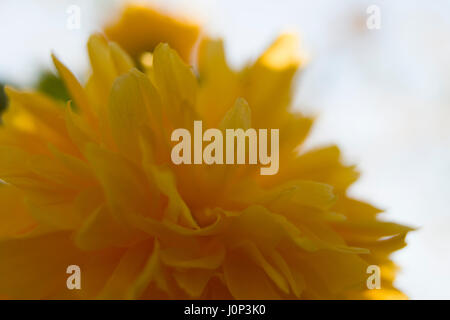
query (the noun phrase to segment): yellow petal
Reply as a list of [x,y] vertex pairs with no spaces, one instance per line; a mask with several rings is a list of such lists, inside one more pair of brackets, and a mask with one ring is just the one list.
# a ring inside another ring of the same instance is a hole
[[165,103],[170,119],[175,119],[177,127],[185,124],[186,122],[191,124],[193,120],[193,115],[197,91],[197,81],[193,72],[190,67],[183,62],[176,51],[172,49],[166,44],[161,44],[156,47],[153,56],[153,64],[155,84],[158,88],[164,103]]
[[47,97],[39,93],[29,92],[22,92],[6,87],[6,91],[10,100],[8,109],[3,118],[4,124],[3,130],[5,135],[12,139],[5,144],[13,145],[25,148],[31,151],[35,150],[41,153],[46,152],[46,144],[50,142],[62,150],[69,153],[73,152],[73,146],[64,128],[64,110],[63,106],[51,100]]
[[277,122],[281,121],[287,110],[292,100],[292,82],[300,63],[298,56],[296,36],[291,35],[283,35],[278,38],[260,58],[244,73],[245,81],[245,93],[242,94],[247,100],[252,107],[253,115],[253,120],[256,127],[271,128],[278,127]]
[[4,179],[9,176],[14,176],[25,175],[31,173],[27,165],[23,160],[28,158],[29,154],[21,149],[19,148],[4,146],[0,146],[0,178]]
[[241,128],[245,130],[249,129],[251,126],[251,111],[249,106],[247,102],[242,98],[238,98],[235,103],[233,107],[226,113],[220,124],[220,128],[223,130],[228,129],[236,129]]
[[100,110],[100,115],[107,102],[113,84],[116,77],[129,71],[133,67],[133,63],[124,51],[117,45],[112,43],[110,45],[103,35],[99,34],[95,34],[90,36],[87,47],[92,68],[92,75],[90,80],[96,91],[95,93],[100,99],[101,106],[99,106]]
[[201,295],[205,288],[208,282],[213,274],[213,272],[209,270],[199,269],[189,269],[191,270],[179,271],[174,271],[173,276],[177,283],[179,287],[185,291],[190,297],[197,298]]
[[225,238],[232,246],[246,240],[250,240],[262,248],[272,249],[279,245],[294,245],[303,250],[310,251],[314,251],[318,249],[317,244],[302,234],[300,230],[282,216],[269,212],[266,208],[259,206],[251,206],[240,213],[234,218],[231,226],[226,229]]
[[330,207],[334,204],[336,197],[333,191],[333,187],[327,184],[308,181],[293,180],[267,192],[263,192],[263,194],[258,202],[262,203],[281,210],[290,202],[297,205],[303,206],[307,206],[322,209],[326,209]]
[[44,299],[56,293],[67,289],[66,284],[67,275],[66,270],[69,265],[76,263],[78,255],[71,244],[70,237],[68,233],[61,232],[42,236],[34,238],[9,240],[0,242],[0,285],[0,295],[15,299]]
[[[94,34],[89,37],[87,46],[93,73],[98,77],[99,83],[103,83],[105,89],[105,93],[107,93],[113,82],[116,76],[114,60],[113,59],[110,52],[107,40],[100,34]],[[100,89],[99,87],[96,89]]]
[[358,220],[362,221],[375,220],[377,215],[384,211],[371,205],[367,203],[346,197],[341,195],[333,208],[334,210],[343,214],[350,220]]
[[103,206],[92,213],[90,217],[86,220],[76,234],[75,241],[78,247],[84,250],[97,250],[113,246],[122,247],[129,245],[141,239],[141,240],[145,238],[145,234],[137,230],[121,223]]
[[343,294],[350,290],[366,290],[367,270],[368,263],[361,258],[357,254],[342,253],[331,251],[321,250],[316,252],[305,255],[304,259],[299,262],[311,268],[307,271],[316,274],[313,277],[310,273],[305,274],[306,288],[313,287],[320,288],[323,284],[331,296],[327,297],[332,299],[341,298]]
[[66,110],[65,116],[66,128],[69,135],[74,144],[77,146],[79,151],[83,152],[85,148],[86,144],[94,142],[99,140],[96,134],[92,131],[90,127],[86,125],[86,124],[81,117],[72,111],[69,106]]
[[238,74],[230,69],[226,61],[222,40],[214,40],[204,37],[199,45],[198,54],[198,63],[200,82],[198,101],[198,110],[208,127],[216,127],[229,108],[235,101],[239,92],[239,81]]
[[141,159],[139,139],[141,128],[145,125],[153,125],[153,129],[157,132],[161,131],[161,123],[162,119],[161,110],[161,103],[158,94],[153,86],[145,75],[134,69],[133,71],[118,78],[115,82],[113,90],[109,101],[109,115],[111,126],[112,134],[118,147],[122,154],[132,160],[138,161]]
[[305,288],[305,284],[303,276],[300,274],[299,270],[295,270],[290,266],[288,264],[282,256],[276,250],[272,250],[269,256],[269,260],[273,262],[273,263],[280,271],[288,282],[295,297],[300,298],[302,292]]
[[56,230],[72,230],[77,228],[81,225],[83,216],[73,207],[71,202],[67,201],[62,203],[50,204],[37,204],[30,200],[29,199],[26,203],[27,208],[33,218],[40,223],[46,226],[48,226]]
[[145,266],[149,257],[150,257],[152,250],[152,241],[146,241],[137,244],[129,248],[121,258],[119,263],[115,269],[112,275],[99,295],[99,299],[123,299],[134,281],[138,278]]
[[336,191],[342,192],[358,178],[359,174],[354,166],[344,166],[340,161],[340,152],[338,148],[334,146],[313,150],[294,158],[284,165],[280,165],[280,170],[278,174],[267,178],[267,180],[273,183],[289,179],[297,179],[308,180],[325,183],[333,186]]
[[267,261],[258,248],[255,244],[249,241],[243,243],[238,247],[244,252],[252,259],[254,263],[263,269],[266,274],[283,293],[288,294],[290,292],[288,283],[282,274]]
[[407,300],[408,298],[406,295],[399,290],[395,288],[382,288],[378,290],[366,290],[363,295],[362,299],[375,300]]
[[246,255],[237,250],[228,253],[224,265],[224,270],[225,280],[231,293],[235,299],[255,299],[259,300],[274,299],[280,299],[281,297],[279,293],[277,293],[264,271],[260,267],[256,266],[252,260]]
[[165,275],[160,262],[160,246],[157,240],[156,242],[155,240],[153,250],[144,267],[139,275],[127,291],[125,298],[130,299],[135,299],[141,297],[144,293],[146,291],[150,290],[154,291],[151,285],[154,283],[157,289],[161,290],[165,293],[171,293],[171,288],[169,288],[169,285],[165,278]]
[[90,143],[86,148],[86,154],[93,171],[101,184],[110,209],[112,214],[116,216],[119,220],[125,219],[125,215],[139,214],[145,216],[159,216],[161,210],[159,206],[161,204],[157,190],[152,189],[152,186],[147,183],[143,173],[135,166],[125,158],[102,149]]
[[382,261],[387,259],[392,253],[405,247],[406,245],[405,239],[407,234],[405,233],[400,233],[400,234],[379,240],[370,240],[368,241],[363,239],[354,241],[350,240],[353,245],[366,248],[371,251],[371,256],[366,258],[375,261]]
[[200,248],[194,248],[195,252],[190,252],[187,250],[179,250],[172,247],[161,251],[161,261],[166,265],[180,269],[182,268],[203,269],[213,270],[220,267],[225,257],[225,249],[222,244],[215,243],[198,246],[201,247],[206,247],[201,250],[197,250]]
[[395,223],[390,222],[378,221],[366,221],[354,222],[346,220],[348,221],[335,222],[333,225],[337,231],[344,235],[350,240],[370,240],[407,233],[414,230],[413,228]]
[[0,183],[0,201],[1,205],[0,216],[0,239],[3,240],[3,239],[17,236],[25,234],[32,230],[36,226],[36,222],[30,215],[24,203],[23,196],[20,191],[12,186]]
[[109,47],[115,66],[116,72],[120,75],[125,73],[134,68],[134,63],[133,61],[127,53],[117,44],[113,42],[109,42]]
[[192,215],[188,207],[178,192],[175,179],[172,172],[166,169],[156,167],[152,165],[144,164],[144,167],[149,178],[156,186],[160,192],[168,198],[168,204],[165,210],[165,218],[173,222],[180,222],[187,225],[189,227],[198,228],[198,225]]
[[46,125],[48,129],[53,131],[58,134],[64,134],[64,114],[62,106],[56,102],[39,93],[21,92],[7,86],[5,88],[5,92],[10,100],[19,103],[22,109],[26,110],[35,121],[39,121]]
[[[285,154],[293,153],[293,150],[303,142],[309,133],[313,123],[313,119],[305,117],[299,114],[291,115],[281,122],[279,127],[280,137],[280,158],[285,158]],[[279,165],[283,166],[283,162]]]
[[62,152],[56,148],[49,144],[49,149],[62,166],[63,165],[70,174],[69,180],[80,186],[89,186],[93,184],[94,177],[87,163],[78,158]]
[[285,33],[280,36],[267,50],[263,55],[259,58],[257,63],[260,63],[272,69],[284,69],[292,67],[297,68],[302,62],[301,56],[299,54],[299,45],[298,36],[294,34],[290,33]]
[[93,126],[96,122],[93,113],[93,109],[83,88],[74,75],[57,59],[55,55],[52,55],[53,62],[59,74],[63,80],[71,96],[80,110],[83,117],[86,117],[87,121]]
[[114,21],[105,28],[105,32],[110,39],[116,42],[135,58],[144,52],[151,51],[161,42],[165,42],[169,43],[171,47],[178,51],[184,60],[188,61],[193,47],[201,29],[195,24],[179,17],[175,18],[148,7],[134,4],[126,6],[118,21]]

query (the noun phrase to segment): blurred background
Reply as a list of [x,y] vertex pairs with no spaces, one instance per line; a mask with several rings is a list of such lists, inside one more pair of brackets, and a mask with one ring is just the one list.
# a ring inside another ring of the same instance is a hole
[[[210,34],[224,38],[229,61],[236,66],[241,66],[255,58],[282,31],[294,31],[301,35],[303,49],[308,57],[309,63],[299,77],[295,106],[304,113],[319,116],[308,143],[309,147],[334,143],[341,146],[346,162],[357,164],[363,176],[349,191],[353,196],[369,201],[386,210],[384,218],[420,228],[408,236],[408,246],[393,257],[403,267],[395,284],[413,299],[449,299],[450,275],[450,27],[450,0],[425,1],[421,0],[372,1],[358,0],[280,0],[276,1],[240,0],[148,1],[167,11],[194,17],[203,24]],[[82,79],[87,69],[86,41],[91,32],[100,30],[102,25],[112,17],[124,2],[119,0],[39,0],[1,0],[0,5],[0,82],[22,87],[34,86],[41,76],[41,86],[53,88],[55,84],[51,75],[42,75],[42,70],[51,69],[50,51],[55,52]],[[380,29],[369,29],[366,22],[374,12],[366,9],[373,5],[380,10]],[[80,28],[67,28],[67,20],[74,5],[80,7]],[[0,104],[4,98],[0,93]]]

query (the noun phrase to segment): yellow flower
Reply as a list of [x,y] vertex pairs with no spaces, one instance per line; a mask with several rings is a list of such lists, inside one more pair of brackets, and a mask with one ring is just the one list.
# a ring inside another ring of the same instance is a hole
[[[171,24],[162,23],[163,32],[148,47],[145,41],[147,33],[160,28],[154,23],[137,22],[138,29],[113,29],[136,43],[128,49],[132,55],[141,50],[153,50],[153,59],[144,73],[135,68],[133,60],[120,46],[98,34],[90,37],[88,44],[92,73],[84,87],[55,56],[54,63],[74,102],[64,105],[39,93],[5,89],[11,102],[0,129],[0,177],[5,183],[0,185],[1,224],[0,231],[0,296],[10,298],[55,298],[178,299],[182,298],[219,299],[291,299],[402,298],[403,294],[392,287],[396,269],[389,257],[392,252],[403,247],[405,237],[410,228],[378,219],[379,210],[369,204],[347,197],[346,190],[358,177],[355,167],[341,164],[338,147],[332,146],[299,154],[297,149],[307,135],[313,120],[290,110],[292,80],[302,61],[298,55],[295,36],[284,35],[274,42],[261,57],[241,71],[233,71],[227,64],[221,41],[204,38],[199,46],[196,72],[184,62],[177,51],[158,41],[174,41],[177,35]],[[205,127],[236,128],[280,128],[280,171],[274,176],[260,176],[258,165],[174,165],[170,158],[172,129],[191,128],[194,120],[202,120]],[[66,267],[73,264],[81,267],[81,290],[68,290],[66,286]],[[368,265],[381,266],[381,290],[367,290]],[[145,16],[155,13],[141,8],[134,14]]]
[[105,33],[111,41],[116,42],[134,58],[138,58],[143,52],[151,52],[161,42],[168,43],[171,47],[177,51],[181,58],[188,62],[191,56],[191,51],[199,36],[200,30],[198,25],[186,19],[177,19],[153,9],[136,4],[125,7],[118,21],[112,21],[105,29]]

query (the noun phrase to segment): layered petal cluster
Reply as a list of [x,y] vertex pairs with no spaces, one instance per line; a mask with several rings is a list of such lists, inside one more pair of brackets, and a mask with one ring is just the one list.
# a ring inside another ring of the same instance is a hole
[[[389,255],[404,246],[409,227],[379,220],[380,209],[346,196],[346,190],[358,177],[355,167],[341,164],[339,149],[333,146],[303,152],[301,147],[313,120],[291,110],[292,80],[302,63],[294,35],[282,35],[256,61],[237,72],[228,66],[221,41],[203,37],[192,60],[191,46],[182,44],[189,33],[191,42],[197,39],[198,28],[178,23],[151,10],[133,6],[117,24],[109,27],[106,33],[119,44],[99,34],[92,35],[87,43],[92,73],[83,85],[55,55],[53,61],[71,96],[66,104],[37,92],[6,88],[10,103],[0,128],[0,253],[0,296],[5,298],[46,299],[60,298],[151,299],[299,299],[396,298],[404,297],[393,285],[396,268]],[[275,128],[280,130],[280,171],[274,176],[260,176],[258,165],[174,165],[171,160],[171,132],[177,128],[192,128],[194,120],[202,120],[204,128]],[[66,268],[73,264],[80,266],[82,274],[82,290],[68,290]],[[381,290],[367,290],[367,266],[381,266]],[[146,61],[137,61],[143,52]],[[133,14],[146,19],[130,19]]]

